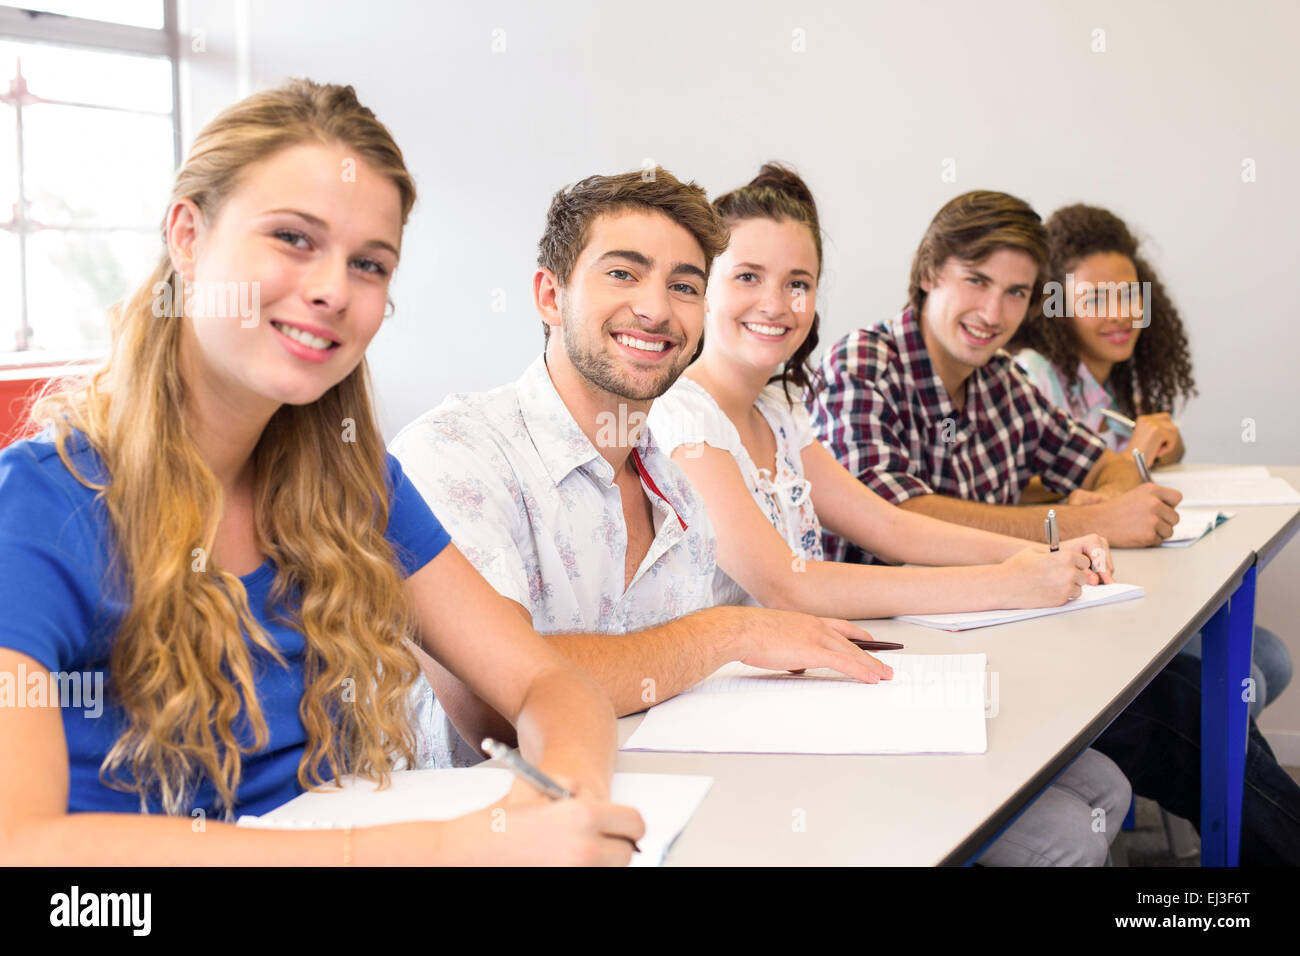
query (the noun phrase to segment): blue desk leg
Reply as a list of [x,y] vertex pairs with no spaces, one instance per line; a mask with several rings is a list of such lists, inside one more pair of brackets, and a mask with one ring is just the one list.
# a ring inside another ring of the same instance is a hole
[[1248,568],[1239,587],[1202,629],[1202,698],[1201,721],[1202,764],[1201,783],[1201,861],[1203,866],[1237,866],[1239,857],[1244,771],[1248,721],[1248,706],[1244,682],[1249,678],[1254,624],[1256,567]]

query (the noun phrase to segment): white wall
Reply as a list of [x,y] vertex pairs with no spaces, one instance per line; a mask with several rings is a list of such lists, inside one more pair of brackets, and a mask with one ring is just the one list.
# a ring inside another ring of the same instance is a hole
[[[1249,0],[1230,5],[1198,0],[842,2],[755,0],[733,3],[670,0],[612,8],[576,1],[464,3],[263,0],[250,5],[248,70],[255,90],[292,75],[353,84],[401,143],[421,189],[393,292],[399,310],[370,351],[387,436],[451,391],[486,388],[512,379],[541,346],[540,327],[529,302],[536,243],[552,192],[590,173],[626,171],[651,158],[716,193],[745,182],[767,158],[789,160],[805,175],[821,205],[827,237],[822,296],[823,342],[889,315],[903,302],[911,253],[931,216],[949,197],[972,188],[1003,188],[1030,201],[1044,214],[1072,200],[1105,204],[1149,238],[1148,250],[1189,326],[1201,395],[1180,417],[1192,460],[1298,464],[1300,444],[1294,401],[1300,333],[1291,287],[1300,240],[1300,74],[1293,65],[1300,4]],[[228,0],[183,0],[188,30],[206,28],[207,52],[191,55],[191,120],[199,125],[235,96],[235,5]],[[1300,619],[1300,596],[1288,587],[1300,571],[1300,547],[1293,548],[1261,578],[1260,616],[1281,630]],[[1300,689],[1268,717],[1265,724],[1300,728]],[[1242,442],[1242,419],[1255,419],[1257,441]],[[955,159],[957,182],[941,180],[941,163]],[[1255,160],[1257,182],[1241,181],[1245,158]],[[506,312],[491,311],[496,288],[506,290]],[[1105,31],[1105,52],[1091,52],[1096,28]],[[794,52],[795,30],[803,30],[807,52]],[[492,52],[496,29],[504,31],[505,51]]]

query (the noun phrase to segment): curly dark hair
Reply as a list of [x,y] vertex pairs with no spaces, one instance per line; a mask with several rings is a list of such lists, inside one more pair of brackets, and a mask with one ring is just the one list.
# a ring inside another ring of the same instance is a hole
[[[1149,301],[1142,303],[1148,324],[1141,331],[1132,357],[1113,366],[1109,382],[1121,411],[1130,417],[1172,411],[1176,399],[1185,401],[1196,394],[1185,327],[1168,293],[1139,250],[1139,243],[1122,219],[1104,208],[1077,203],[1057,210],[1047,221],[1051,277],[1059,284],[1082,259],[1097,253],[1119,253],[1132,260],[1139,282],[1149,283]],[[1031,348],[1039,352],[1065,375],[1070,387],[1078,381],[1078,342],[1070,323],[1046,315],[1042,306],[1019,328],[1008,349]]]
[[[713,203],[714,209],[728,228],[741,220],[763,218],[778,222],[791,221],[808,225],[816,250],[819,274],[823,263],[822,234],[815,202],[807,185],[792,168],[777,162],[767,162],[748,184],[718,197]],[[801,395],[812,388],[817,375],[810,362],[810,356],[819,343],[819,315],[814,311],[812,324],[805,339],[770,382],[780,382],[789,400],[791,385]]]

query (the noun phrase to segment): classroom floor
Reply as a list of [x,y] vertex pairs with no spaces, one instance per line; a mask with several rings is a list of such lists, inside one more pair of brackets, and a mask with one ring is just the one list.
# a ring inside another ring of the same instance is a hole
[[[1191,853],[1182,859],[1173,855],[1168,844],[1158,805],[1152,801],[1137,797],[1135,827],[1132,831],[1122,831],[1112,848],[1112,860],[1115,866],[1145,867],[1193,867],[1199,865],[1199,853]],[[1286,772],[1300,784],[1300,767],[1286,767]]]

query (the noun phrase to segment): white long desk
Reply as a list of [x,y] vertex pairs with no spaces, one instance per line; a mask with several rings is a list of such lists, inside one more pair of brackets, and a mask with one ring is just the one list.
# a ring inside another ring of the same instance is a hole
[[[984,652],[997,679],[997,713],[988,720],[988,753],[977,756],[903,756],[722,755],[621,752],[618,771],[706,774],[715,777],[714,787],[668,857],[669,865],[928,865],[965,863],[988,842],[1131,702],[1148,682],[1248,579],[1252,621],[1254,571],[1300,529],[1300,508],[1275,506],[1237,508],[1235,517],[1189,548],[1124,550],[1114,553],[1119,579],[1144,585],[1146,598],[1060,616],[953,634],[889,620],[861,622],[878,639],[903,642],[910,653]],[[642,717],[638,715],[619,720],[619,740],[626,740]],[[1278,473],[1300,488],[1300,468],[1274,468]]]

